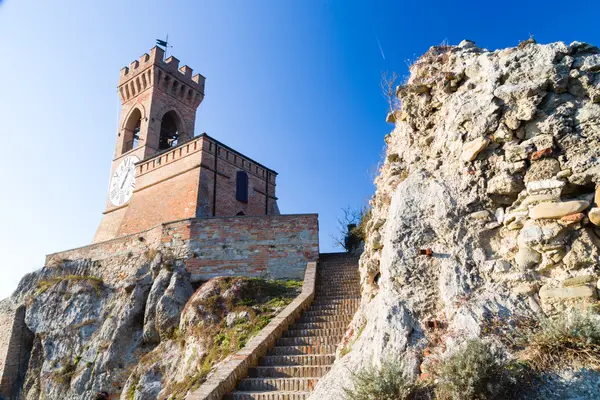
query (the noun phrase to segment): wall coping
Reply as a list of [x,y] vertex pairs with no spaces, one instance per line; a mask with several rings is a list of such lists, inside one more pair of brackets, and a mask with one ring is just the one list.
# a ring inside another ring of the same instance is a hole
[[259,358],[264,356],[282,334],[312,302],[315,294],[317,262],[309,262],[306,267],[304,280],[301,293],[264,328],[254,337],[249,341],[243,349],[228,357],[218,369],[196,390],[186,395],[185,400],[220,400],[228,393],[234,390],[239,380],[247,375],[249,367],[257,364]]

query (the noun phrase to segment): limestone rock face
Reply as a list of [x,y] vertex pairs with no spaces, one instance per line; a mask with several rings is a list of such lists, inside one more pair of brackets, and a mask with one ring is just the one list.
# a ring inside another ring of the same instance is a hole
[[[210,297],[223,300],[221,296],[228,295],[233,303],[239,300],[240,290],[231,289],[225,294],[219,290],[225,286],[218,277],[207,282],[194,293],[189,274],[181,260],[164,259],[162,255],[149,253],[137,256],[114,256],[101,261],[65,261],[56,266],[46,267],[23,278],[16,292],[0,304],[22,304],[26,306],[25,323],[34,336],[33,344],[22,392],[24,400],[59,399],[76,400],[93,399],[98,391],[108,391],[113,398],[149,400],[168,397],[176,385],[198,374],[213,338],[209,336],[195,335],[193,330],[200,326],[212,330],[228,315],[214,315],[198,309],[195,304]],[[244,319],[245,315],[236,315],[236,320]]]
[[[485,335],[484,325],[491,316],[500,316],[509,324],[514,317],[560,314],[571,308],[598,302],[596,283],[600,274],[598,212],[588,207],[598,201],[600,178],[600,111],[598,48],[580,43],[532,44],[490,52],[467,41],[456,47],[434,46],[412,66],[408,83],[396,89],[403,108],[393,131],[386,137],[387,155],[394,154],[393,165],[387,156],[375,181],[377,189],[371,201],[371,222],[367,224],[367,238],[360,265],[363,301],[343,341],[343,347],[331,372],[320,381],[310,399],[331,400],[344,398],[343,388],[352,386],[351,371],[392,358],[403,360],[409,377],[426,372],[431,355],[447,355],[468,338]],[[389,182],[401,170],[403,179]],[[591,398],[600,397],[597,387],[594,392]],[[422,249],[432,249],[428,257]]]

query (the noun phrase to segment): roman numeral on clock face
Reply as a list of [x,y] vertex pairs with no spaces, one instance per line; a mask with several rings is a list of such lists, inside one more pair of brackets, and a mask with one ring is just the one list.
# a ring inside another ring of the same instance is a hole
[[115,169],[109,186],[109,201],[115,206],[120,206],[126,203],[131,197],[133,193],[133,189],[135,186],[135,172],[136,174],[135,164],[140,160],[134,156],[129,156],[121,161]]

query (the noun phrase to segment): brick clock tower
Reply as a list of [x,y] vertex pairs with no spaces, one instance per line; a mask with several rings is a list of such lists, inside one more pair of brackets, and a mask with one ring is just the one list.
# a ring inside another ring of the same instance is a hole
[[172,56],[163,61],[165,51],[155,46],[151,51],[121,70],[118,92],[122,102],[115,150],[111,170],[107,203],[103,218],[94,238],[95,243],[143,231],[163,223],[181,219],[217,216],[238,216],[279,215],[275,192],[277,173],[205,134],[194,137],[196,110],[204,98],[205,78],[199,74],[192,76],[192,69],[186,65],[179,67],[179,60]]

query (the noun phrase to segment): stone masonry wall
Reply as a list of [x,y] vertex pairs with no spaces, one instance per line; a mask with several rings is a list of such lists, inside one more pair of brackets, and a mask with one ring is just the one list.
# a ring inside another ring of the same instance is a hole
[[10,300],[8,299],[0,303],[0,396],[7,398],[13,398],[15,385],[24,375],[31,347],[33,336],[24,323],[25,311],[25,307],[23,306],[16,308],[12,305]]
[[192,279],[205,280],[218,276],[229,276],[234,275],[260,277],[267,276],[274,278],[293,278],[302,279],[307,261],[317,261],[319,252],[318,241],[318,226],[317,215],[307,215],[259,217],[243,217],[196,219],[191,222],[189,246],[189,250],[192,254],[187,263],[188,269],[192,274]]
[[73,261],[87,259],[93,261],[105,259],[116,255],[133,256],[154,249],[169,253],[173,258],[185,260],[188,269],[192,274],[194,280],[206,280],[216,276],[267,276],[273,278],[302,278],[306,263],[317,260],[319,251],[318,242],[318,214],[306,214],[305,215],[245,216],[187,219],[159,225],[149,230],[100,243],[48,255],[46,259],[46,265],[51,266],[68,260]]

